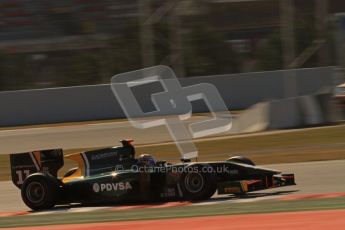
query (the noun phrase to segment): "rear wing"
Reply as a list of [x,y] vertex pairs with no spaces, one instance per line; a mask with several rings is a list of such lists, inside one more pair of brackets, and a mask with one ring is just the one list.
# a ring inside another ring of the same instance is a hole
[[26,178],[30,175],[37,172],[48,172],[53,176],[57,177],[57,173],[60,168],[64,165],[63,153],[63,149],[54,149],[50,150],[43,150],[30,152],[10,154],[11,173],[12,177],[12,181],[19,189]]

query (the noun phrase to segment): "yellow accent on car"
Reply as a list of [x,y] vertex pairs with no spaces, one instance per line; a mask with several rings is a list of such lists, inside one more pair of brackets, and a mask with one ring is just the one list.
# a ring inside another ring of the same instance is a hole
[[242,190],[238,187],[226,187],[225,189],[224,187],[224,192],[227,193],[240,193],[241,191]]
[[38,163],[40,168],[41,168],[42,165],[41,160],[41,151],[34,151],[33,154],[35,158]]
[[246,181],[241,181],[240,184],[241,182],[242,191],[244,192],[248,192],[248,182]]
[[83,177],[85,174],[85,165],[81,155],[81,153],[75,153],[73,154],[67,155],[66,154],[65,159],[68,159],[74,161],[78,164],[78,168],[77,169],[74,173],[67,177],[64,177],[62,180],[63,183],[66,183],[77,178]]

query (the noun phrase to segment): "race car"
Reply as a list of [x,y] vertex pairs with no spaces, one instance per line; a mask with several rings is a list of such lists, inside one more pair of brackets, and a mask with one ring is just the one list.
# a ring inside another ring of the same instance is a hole
[[[208,200],[217,190],[217,194],[244,194],[248,192],[284,186],[295,185],[294,174],[282,174],[278,171],[256,166],[250,159],[243,157],[231,157],[225,161],[209,162],[189,162],[185,160],[180,163],[172,164],[162,161],[156,161],[150,154],[144,154],[137,158],[135,156],[135,149],[131,140],[122,140],[122,146],[105,148],[63,156],[63,149],[42,150],[22,153],[10,154],[12,181],[21,191],[21,196],[24,203],[33,210],[40,210],[49,209],[57,205],[67,205],[73,203],[88,205],[108,203],[113,204],[159,201],[186,200],[193,201]],[[64,164],[64,159],[69,159],[75,161],[79,167],[70,169],[63,177],[58,178],[58,172]]]

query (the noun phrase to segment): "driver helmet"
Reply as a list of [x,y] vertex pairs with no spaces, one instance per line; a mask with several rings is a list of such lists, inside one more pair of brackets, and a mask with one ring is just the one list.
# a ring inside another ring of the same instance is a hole
[[139,162],[140,163],[145,166],[154,166],[156,163],[154,157],[148,154],[144,154],[140,155],[138,160]]

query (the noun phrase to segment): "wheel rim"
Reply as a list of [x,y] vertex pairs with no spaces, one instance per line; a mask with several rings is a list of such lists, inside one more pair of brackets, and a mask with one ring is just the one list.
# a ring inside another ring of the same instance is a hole
[[185,186],[188,192],[193,193],[197,193],[201,191],[203,189],[204,185],[204,181],[203,176],[199,173],[193,172],[195,173],[190,173],[186,175],[185,180]]
[[37,182],[31,182],[27,187],[26,192],[26,196],[28,200],[32,203],[38,203],[42,202],[45,196],[45,191],[44,187],[41,183]]

